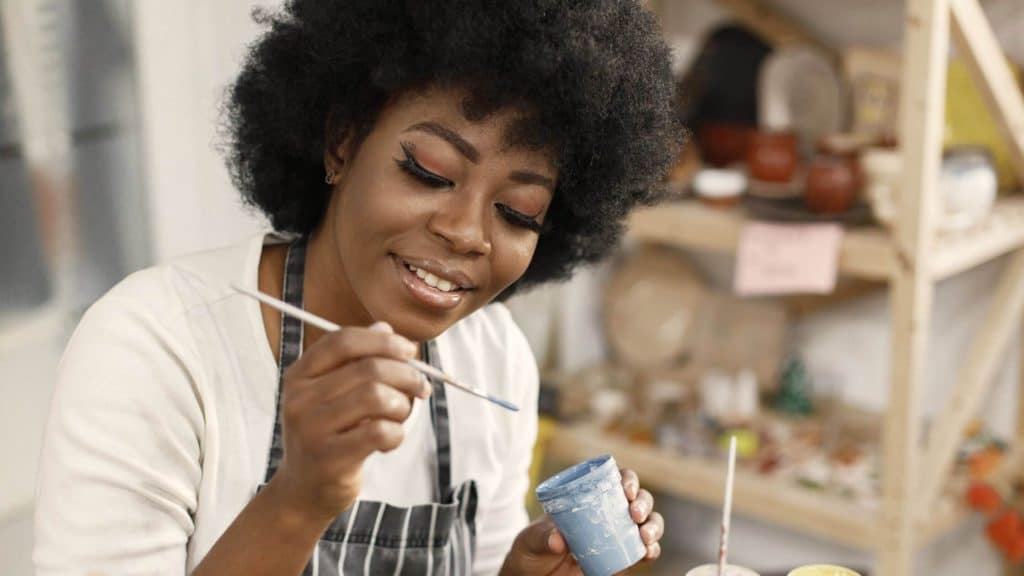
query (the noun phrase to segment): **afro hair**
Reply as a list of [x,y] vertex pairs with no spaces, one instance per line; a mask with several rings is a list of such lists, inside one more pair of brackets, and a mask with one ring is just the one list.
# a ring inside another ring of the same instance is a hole
[[226,112],[229,169],[246,202],[263,212],[277,231],[309,234],[323,219],[331,189],[324,181],[324,150],[350,133],[358,145],[391,97],[435,85],[467,88],[466,117],[480,119],[509,105],[529,111],[528,126],[519,128],[521,143],[551,151],[558,171],[557,186],[532,261],[523,276],[499,297],[545,281],[566,278],[578,264],[598,261],[613,251],[621,236],[626,215],[637,204],[651,204],[660,198],[661,179],[675,158],[684,133],[672,105],[674,98],[669,52],[654,16],[631,0],[289,0],[280,11],[255,16],[268,29],[250,48],[239,76],[228,92]]

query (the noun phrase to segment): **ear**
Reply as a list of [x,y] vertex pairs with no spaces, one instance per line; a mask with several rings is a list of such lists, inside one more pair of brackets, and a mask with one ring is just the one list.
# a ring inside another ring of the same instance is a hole
[[325,173],[333,173],[341,177],[351,154],[350,147],[352,130],[338,124],[331,113],[325,122],[324,164]]
[[329,141],[325,144],[324,155],[323,159],[324,163],[325,172],[332,172],[336,174],[342,174],[346,164],[346,157],[348,153],[348,146],[349,138],[345,137],[339,141]]

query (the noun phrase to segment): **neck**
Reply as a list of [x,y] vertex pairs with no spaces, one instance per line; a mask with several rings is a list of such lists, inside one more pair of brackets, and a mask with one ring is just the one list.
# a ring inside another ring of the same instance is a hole
[[[359,300],[352,288],[344,269],[339,250],[332,219],[328,211],[328,217],[311,235],[308,241],[304,282],[304,305],[305,309],[340,326],[367,326],[375,321]],[[323,331],[311,326],[306,326],[305,340],[310,344],[323,335]]]

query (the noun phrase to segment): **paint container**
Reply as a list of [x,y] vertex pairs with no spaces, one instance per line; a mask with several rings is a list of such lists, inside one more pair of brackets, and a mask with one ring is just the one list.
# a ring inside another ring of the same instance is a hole
[[787,576],[860,576],[858,573],[848,568],[834,565],[829,565],[820,564],[816,565],[809,565],[796,568],[789,572]]
[[609,576],[623,570],[641,560],[646,554],[646,547],[642,542],[637,524],[631,517],[618,466],[611,455],[604,455],[575,465],[547,479],[536,488],[536,495],[539,502],[565,538],[571,551],[586,576]]
[[[696,567],[687,572],[686,576],[719,576],[719,568],[718,564],[704,564]],[[724,571],[722,572],[722,576],[759,576],[754,570],[740,566],[727,564]]]

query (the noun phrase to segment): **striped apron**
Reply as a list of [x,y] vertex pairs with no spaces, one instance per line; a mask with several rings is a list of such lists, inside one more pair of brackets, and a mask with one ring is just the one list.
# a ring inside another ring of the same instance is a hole
[[[363,574],[410,575],[467,575],[471,573],[474,550],[477,489],[473,480],[451,487],[451,450],[445,389],[441,382],[431,379],[435,391],[430,398],[430,413],[436,444],[436,469],[435,502],[407,507],[393,506],[384,502],[358,500],[335,519],[323,534],[303,572],[303,576],[334,576]],[[302,353],[302,322],[283,314],[280,344],[278,401],[265,482],[269,482],[283,458],[280,391],[285,370]],[[306,237],[301,237],[289,246],[285,263],[284,301],[301,308],[305,259]],[[440,369],[436,344],[432,341],[422,344],[423,360]]]

